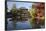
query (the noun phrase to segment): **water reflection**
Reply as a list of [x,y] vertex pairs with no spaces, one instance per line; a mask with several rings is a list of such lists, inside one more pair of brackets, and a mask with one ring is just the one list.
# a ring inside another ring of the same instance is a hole
[[31,23],[30,25],[29,21],[24,21],[20,22],[20,21],[16,23],[16,27],[13,26],[13,21],[9,21],[13,19],[12,18],[9,18],[7,19],[8,23],[7,29],[10,30],[14,30],[14,28],[19,29],[28,29],[32,28]]
[[28,21],[25,21],[21,22],[17,22],[16,25],[16,29],[27,29],[32,28],[29,22]]
[[12,18],[8,18],[7,20],[8,22],[7,26],[7,30],[13,30],[13,24],[12,20],[11,22]]

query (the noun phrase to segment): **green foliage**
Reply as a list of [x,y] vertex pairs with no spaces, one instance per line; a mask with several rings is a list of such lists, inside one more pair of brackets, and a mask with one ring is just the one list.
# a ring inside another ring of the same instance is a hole
[[[29,10],[29,15],[31,16],[30,21],[31,24],[32,22],[32,25],[35,24],[36,14],[36,12],[35,8],[33,8]],[[44,25],[45,21],[45,16],[40,17],[41,21],[40,19],[40,25]]]
[[14,4],[11,10],[12,14],[16,13],[17,11],[16,10],[16,6]]
[[11,10],[12,16],[14,17],[12,17],[14,21],[16,18],[16,16],[15,16],[17,12],[15,4],[14,4]]
[[30,23],[34,24],[35,22],[35,18],[36,14],[35,16],[36,11],[35,8],[33,8],[29,10],[30,16],[31,16],[30,21]]

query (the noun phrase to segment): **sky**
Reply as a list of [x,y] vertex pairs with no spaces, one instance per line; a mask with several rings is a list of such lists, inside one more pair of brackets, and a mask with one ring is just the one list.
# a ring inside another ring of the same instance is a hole
[[32,3],[20,2],[7,2],[8,10],[10,11],[14,4],[16,5],[16,8],[24,7],[28,9],[32,7]]
[[32,7],[32,3],[28,3],[22,2],[16,2],[16,7],[18,8],[23,7],[28,8]]
[[15,3],[17,8],[24,7],[28,8],[32,7],[32,3],[28,3],[22,2],[7,2],[7,5],[10,10]]

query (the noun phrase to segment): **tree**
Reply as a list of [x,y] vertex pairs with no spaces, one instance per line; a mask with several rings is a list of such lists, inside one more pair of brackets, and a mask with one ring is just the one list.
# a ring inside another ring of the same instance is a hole
[[16,5],[14,3],[13,6],[11,10],[12,16],[14,17],[12,17],[14,21],[16,18],[16,12],[17,14]]
[[16,26],[16,12],[17,14],[16,5],[14,3],[13,6],[11,10],[13,22],[14,29],[17,29],[15,28]]
[[[44,24],[45,23],[45,16],[42,16],[42,17],[41,16],[37,16],[38,13],[37,13],[37,10],[35,10],[35,8],[33,8],[29,10],[30,16],[32,17],[30,18],[30,23],[32,23],[33,26],[35,25],[36,28],[40,27],[41,25],[46,25]],[[39,20],[39,24],[37,24],[37,22]],[[42,15],[44,12],[42,12]],[[45,11],[43,10],[43,11]],[[41,11],[41,10],[40,10]],[[41,13],[41,12],[40,12]],[[40,15],[40,14],[39,15]],[[39,17],[39,18],[38,17]],[[37,25],[38,25],[38,26]],[[37,26],[37,27],[36,26]]]
[[36,12],[35,8],[31,8],[29,11],[31,17],[30,20],[30,21],[33,25],[35,21],[33,20],[35,20]]

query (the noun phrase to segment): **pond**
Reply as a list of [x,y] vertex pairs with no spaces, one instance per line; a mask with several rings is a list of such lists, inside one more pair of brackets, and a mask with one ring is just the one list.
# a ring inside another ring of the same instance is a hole
[[23,21],[21,22],[17,22],[16,25],[16,29],[28,29],[32,28],[31,24],[27,21]]
[[14,25],[13,27],[13,22],[12,20],[11,22],[9,17],[7,21],[8,21],[7,28],[7,30],[14,30],[15,27],[16,29],[16,30],[27,29],[31,29],[32,27],[32,26],[29,21],[24,21],[20,22],[20,21],[16,23],[16,27]]

